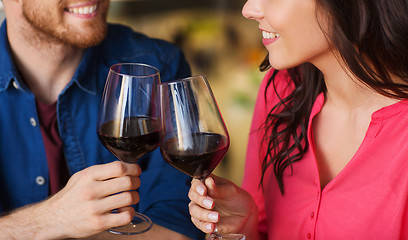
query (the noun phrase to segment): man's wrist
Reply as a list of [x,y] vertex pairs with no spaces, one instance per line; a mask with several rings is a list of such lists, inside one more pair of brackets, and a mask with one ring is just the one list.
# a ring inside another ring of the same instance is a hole
[[51,219],[47,219],[47,210],[44,202],[40,202],[40,203],[29,205],[16,210],[0,218],[0,239],[59,239],[63,237],[59,235],[51,225]]

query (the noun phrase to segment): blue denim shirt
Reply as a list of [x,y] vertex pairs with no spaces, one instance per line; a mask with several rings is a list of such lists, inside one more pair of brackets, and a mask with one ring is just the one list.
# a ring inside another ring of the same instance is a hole
[[[108,36],[100,45],[87,49],[81,62],[72,79],[59,96],[57,103],[57,117],[60,136],[63,144],[63,150],[70,174],[74,173],[94,164],[101,164],[117,160],[99,141],[96,132],[96,126],[99,106],[106,78],[111,65],[121,62],[138,62],[153,65],[160,70],[162,82],[191,75],[190,69],[182,53],[173,45],[164,41],[150,38],[138,33],[134,33],[130,28],[118,25],[110,24],[108,28]],[[49,192],[49,176],[45,150],[39,126],[34,95],[21,78],[12,59],[6,31],[5,20],[0,29],[0,213],[46,199]],[[169,165],[162,158],[158,149],[138,162],[142,168],[141,185],[139,189],[140,199],[137,210],[148,215],[155,223],[184,234],[194,239],[199,239],[204,236],[191,222],[188,210],[188,193],[190,178]]]

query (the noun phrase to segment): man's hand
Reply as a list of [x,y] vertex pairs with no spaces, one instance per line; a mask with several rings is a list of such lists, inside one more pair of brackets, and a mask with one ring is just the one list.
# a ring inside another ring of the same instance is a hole
[[[27,237],[37,239],[47,239],[78,238],[91,236],[110,228],[128,224],[131,220],[134,214],[134,210],[130,205],[138,203],[139,199],[139,194],[135,191],[129,191],[137,189],[140,185],[139,177],[141,173],[140,167],[136,164],[129,164],[119,161],[101,165],[95,165],[74,174],[62,190],[49,199],[38,204],[26,207],[0,219],[0,235],[8,239],[27,239]],[[118,209],[118,213],[111,213],[113,209]]]

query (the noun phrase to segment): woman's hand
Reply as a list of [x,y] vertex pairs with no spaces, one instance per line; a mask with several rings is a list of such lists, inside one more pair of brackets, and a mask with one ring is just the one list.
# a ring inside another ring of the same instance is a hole
[[253,234],[252,232],[257,229],[256,225],[258,216],[258,210],[256,205],[249,193],[226,179],[212,175],[203,182],[195,179],[194,178],[189,193],[189,197],[191,201],[189,205],[191,217],[194,224],[201,230],[206,233],[212,233],[216,226],[218,233],[242,233],[248,236]]

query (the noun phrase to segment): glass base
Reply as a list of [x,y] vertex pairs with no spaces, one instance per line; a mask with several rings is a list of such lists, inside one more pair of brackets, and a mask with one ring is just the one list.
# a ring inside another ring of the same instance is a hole
[[129,224],[109,229],[107,231],[114,234],[123,235],[134,235],[143,233],[148,231],[152,228],[153,224],[151,220],[145,215],[136,212],[134,217],[132,221]]
[[223,240],[221,239],[228,240],[244,240],[247,238],[244,235],[240,234],[225,234],[221,235],[215,232],[214,232],[210,234],[209,238],[206,239],[209,240]]

